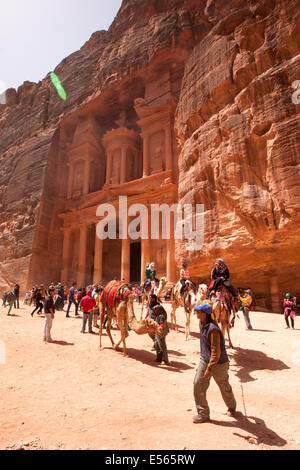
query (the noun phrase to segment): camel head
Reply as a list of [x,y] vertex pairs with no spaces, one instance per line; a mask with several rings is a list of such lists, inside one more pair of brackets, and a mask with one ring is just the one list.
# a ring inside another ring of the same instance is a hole
[[168,281],[167,277],[162,277],[160,280],[160,284],[162,287],[162,288],[166,285]]
[[206,284],[200,284],[198,289],[197,298],[198,296],[200,300],[201,300],[205,298],[207,293],[208,287]]
[[205,299],[206,299],[206,295],[207,291],[208,288],[206,284],[200,284],[197,293],[192,298],[192,302],[191,302],[193,307],[200,304],[201,303],[205,300],[207,302]]

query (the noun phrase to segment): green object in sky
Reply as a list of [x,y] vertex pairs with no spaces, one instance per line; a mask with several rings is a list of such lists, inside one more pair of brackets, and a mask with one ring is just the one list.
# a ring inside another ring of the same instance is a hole
[[65,100],[67,99],[67,95],[58,77],[55,73],[52,72],[50,75],[52,82],[55,87],[57,91],[57,92],[61,98],[61,99]]

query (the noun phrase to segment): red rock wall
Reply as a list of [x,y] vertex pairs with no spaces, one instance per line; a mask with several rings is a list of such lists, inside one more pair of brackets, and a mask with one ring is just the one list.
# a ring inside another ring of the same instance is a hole
[[[64,60],[55,70],[68,93],[67,102],[60,100],[51,84],[48,76],[38,84],[26,83],[16,91],[10,89],[6,106],[0,105],[0,287],[18,281],[24,288],[27,282],[58,280],[62,246],[58,214],[63,206],[66,175],[63,169],[66,157],[64,148],[74,129],[74,121],[82,113],[98,113],[105,125],[106,111],[118,113],[127,106],[128,96],[145,98],[149,102],[156,99],[147,80],[160,68],[162,75],[176,60],[178,71],[172,91],[178,102],[175,127],[180,145],[179,172],[179,201],[205,204],[205,243],[203,249],[190,255],[191,273],[199,280],[207,280],[214,257],[221,256],[229,263],[235,285],[252,285],[259,295],[269,300],[270,289],[275,293],[277,280],[280,293],[299,288],[299,165],[299,106],[292,103],[292,82],[300,78],[299,53],[300,37],[300,0],[231,0],[125,0],[109,31],[99,31],[77,52]],[[178,262],[187,257],[184,245],[179,243],[176,249]],[[183,80],[180,68],[185,69]]]
[[[201,203],[205,205],[205,239],[203,249],[190,255],[191,272],[205,280],[215,257],[223,257],[229,265],[235,286],[252,286],[258,295],[273,301],[273,308],[279,308],[271,292],[270,278],[277,282],[280,296],[289,291],[300,293],[299,209],[300,205],[299,176],[300,122],[299,118],[300,106],[292,103],[292,82],[300,78],[300,3],[296,0],[291,1],[229,2],[218,0],[206,4],[205,13],[210,21],[219,21],[204,39],[195,46],[186,66],[181,95],[177,111],[176,127],[182,147],[179,159],[179,201]],[[177,257],[185,258],[185,249],[182,243],[177,248]]]

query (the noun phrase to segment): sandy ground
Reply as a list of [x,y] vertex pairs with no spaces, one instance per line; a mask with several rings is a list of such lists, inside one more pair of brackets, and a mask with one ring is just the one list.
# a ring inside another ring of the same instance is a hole
[[[251,318],[254,330],[246,331],[242,314],[231,332],[234,349],[228,350],[231,364],[230,378],[240,413],[236,418],[229,418],[218,388],[212,379],[207,398],[211,408],[211,422],[198,425],[192,424],[192,417],[196,414],[193,396],[193,380],[199,357],[199,330],[197,318],[192,319],[190,341],[184,341],[184,312],[180,309],[177,316],[180,327],[178,333],[173,331],[166,337],[172,366],[158,365],[151,350],[152,342],[148,336],[138,336],[132,331],[127,341],[130,357],[125,357],[119,352],[112,351],[108,336],[103,337],[104,351],[98,350],[98,336],[80,333],[82,319],[72,317],[66,320],[64,312],[57,312],[52,332],[55,343],[47,345],[42,341],[44,318],[36,316],[32,319],[30,315],[31,308],[20,305],[20,310],[11,311],[16,316],[8,317],[6,308],[0,307],[0,339],[6,346],[6,363],[0,366],[1,381],[0,386],[0,449],[6,449],[21,441],[29,443],[32,447],[47,449],[127,449],[178,450],[185,449],[300,449],[299,406],[300,366],[300,318],[296,316],[296,330],[286,330],[282,315],[253,312]],[[113,335],[119,338],[119,332],[113,329]],[[141,309],[136,306],[137,318]]]

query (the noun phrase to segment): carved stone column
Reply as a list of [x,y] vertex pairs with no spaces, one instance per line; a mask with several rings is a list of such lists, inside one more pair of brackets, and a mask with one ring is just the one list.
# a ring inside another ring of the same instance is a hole
[[121,149],[121,175],[120,182],[121,184],[126,182],[126,161],[127,151],[128,147],[126,146],[122,146]]
[[275,276],[271,275],[270,280],[270,291],[271,303],[272,311],[278,313],[282,312],[282,300],[280,296],[279,285],[277,276]]
[[150,257],[151,255],[150,239],[147,239],[143,240],[142,238],[141,243],[141,282],[143,282],[145,281],[145,277],[146,263],[150,263],[151,261]]
[[122,246],[121,265],[121,279],[125,279],[126,282],[130,282],[130,240],[127,236],[127,239],[123,239],[122,242]]
[[80,227],[79,251],[78,255],[79,259],[79,260],[77,276],[77,285],[80,287],[85,287],[86,272],[86,268],[87,246],[87,242],[88,226],[85,224],[81,224]]
[[106,173],[106,184],[109,185],[110,185],[111,181],[112,169],[112,153],[110,150],[107,154],[107,158]]
[[95,237],[95,246],[94,267],[94,277],[93,281],[95,285],[97,283],[102,280],[103,270],[102,266],[103,258],[103,240],[99,238],[98,237],[96,232]]
[[63,231],[63,242],[62,263],[61,278],[61,282],[64,286],[68,281],[69,266],[70,256],[70,247],[71,235],[71,231],[72,230],[68,229]]
[[166,253],[167,251],[166,261],[167,275],[168,283],[173,284],[175,284],[177,280],[177,271],[175,259],[175,250],[174,227],[174,214],[175,213],[171,212],[170,217],[170,239],[166,241]]

